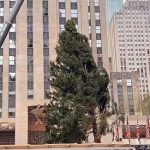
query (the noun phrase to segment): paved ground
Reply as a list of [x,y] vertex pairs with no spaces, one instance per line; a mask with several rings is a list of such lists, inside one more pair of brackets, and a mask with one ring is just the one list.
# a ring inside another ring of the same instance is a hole
[[[106,147],[102,147],[104,148],[48,148],[34,149],[31,150],[136,150],[133,148],[128,148],[124,147],[116,148]],[[23,150],[28,150],[26,149],[20,149]],[[8,149],[11,150],[15,150],[13,149]]]

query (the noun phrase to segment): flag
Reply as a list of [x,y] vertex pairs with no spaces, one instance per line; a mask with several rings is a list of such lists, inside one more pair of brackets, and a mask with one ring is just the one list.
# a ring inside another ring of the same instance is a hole
[[126,129],[126,136],[128,139],[130,144],[131,133],[130,132],[130,126],[128,120],[128,116],[127,116]]
[[114,141],[115,134],[114,129],[113,127],[112,134],[112,141]]
[[138,121],[138,117],[137,115],[137,120],[136,131],[136,135],[138,140],[140,140],[140,129]]
[[145,129],[146,139],[148,140],[150,137],[149,124],[149,117],[147,115],[147,119]]
[[119,142],[119,127],[118,122],[117,120],[115,127],[115,140]]

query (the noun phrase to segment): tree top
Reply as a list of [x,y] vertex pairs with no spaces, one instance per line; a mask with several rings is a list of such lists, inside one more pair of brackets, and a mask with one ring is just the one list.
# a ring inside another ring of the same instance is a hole
[[65,25],[65,30],[69,32],[76,31],[77,31],[75,24],[72,20],[68,20]]

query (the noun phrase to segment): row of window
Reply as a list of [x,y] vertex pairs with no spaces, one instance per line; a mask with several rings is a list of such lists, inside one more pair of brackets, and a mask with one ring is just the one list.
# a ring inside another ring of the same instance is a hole
[[[8,90],[8,117],[14,118],[15,116],[16,100],[16,31],[15,27],[16,29],[16,25],[15,23],[17,22],[15,22],[12,27],[9,33],[9,74],[8,87],[9,85]],[[15,3],[15,1],[10,1],[9,3],[9,7],[12,8],[13,8],[13,7]]]
[[[3,87],[3,81],[2,83],[3,79],[3,66],[4,65],[0,64],[0,119],[2,116],[2,101]],[[0,48],[0,57],[3,57],[3,48]]]
[[[47,27],[47,30],[46,32],[44,26],[43,29],[43,44],[44,42],[43,49],[43,55],[44,61],[43,65],[44,69],[44,79],[43,77],[44,83],[44,98],[46,99],[48,95],[47,93],[48,93],[50,89],[49,80],[48,82],[49,72],[49,30]],[[43,9],[44,11],[47,7],[48,9],[48,0],[44,0],[46,1],[43,1]],[[49,13],[48,15],[48,11],[47,14],[43,13],[43,23],[44,21],[44,16],[47,16],[48,18]],[[44,24],[48,27],[49,25],[49,21],[48,21]],[[65,2],[60,2],[63,3]]]
[[27,46],[27,98],[29,99],[33,99],[34,95],[34,88],[33,83],[34,85],[33,70],[34,72],[33,67],[34,69],[33,64],[34,66],[33,52],[34,48],[32,47],[34,47],[33,42],[33,0],[27,0],[27,13],[28,11],[27,16],[27,43],[28,41]]

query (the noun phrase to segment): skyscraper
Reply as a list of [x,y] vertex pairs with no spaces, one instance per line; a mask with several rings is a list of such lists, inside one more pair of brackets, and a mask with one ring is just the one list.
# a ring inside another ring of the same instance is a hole
[[[45,92],[50,90],[49,84],[47,80],[49,61],[56,59],[56,53],[55,49],[57,42],[59,33],[64,29],[64,25],[68,19],[72,19],[76,24],[78,31],[89,37],[89,42],[91,46],[94,59],[98,66],[108,68],[107,49],[106,24],[105,9],[105,1],[103,0],[39,0],[25,0],[15,21],[0,51],[0,144],[27,144],[31,138],[29,137],[28,124],[28,109],[31,105],[36,108],[37,105],[42,105],[48,102]],[[3,28],[4,22],[11,10],[16,0],[0,0],[0,30]]]
[[120,11],[115,14],[113,18],[109,27],[109,32],[108,30],[109,35],[108,39],[109,43],[109,52],[112,62],[112,71],[115,72],[128,72],[137,71],[139,72],[140,86],[140,92],[143,100],[148,94],[149,96],[150,92],[150,51],[149,47],[150,39],[150,33],[149,29],[150,25],[149,19],[150,11],[150,0],[127,0],[124,6]]
[[105,0],[106,4],[106,19],[107,17],[106,21],[107,19],[107,24],[109,24],[115,12],[119,11],[123,5],[123,0]]

